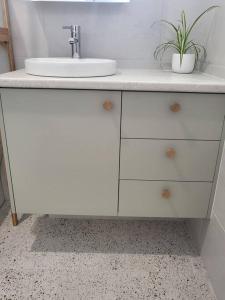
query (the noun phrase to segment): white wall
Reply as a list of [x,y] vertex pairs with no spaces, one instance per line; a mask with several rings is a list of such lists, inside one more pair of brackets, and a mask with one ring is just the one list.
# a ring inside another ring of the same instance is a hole
[[[46,2],[39,3],[29,2],[22,0],[9,0],[13,31],[13,37],[17,68],[23,67],[24,59],[28,57],[49,56],[70,56],[70,48],[67,41],[69,32],[63,31],[61,26],[72,24],[80,24],[82,29],[81,49],[84,57],[95,57],[112,58],[117,59],[121,67],[159,67],[158,63],[154,61],[153,54],[155,48],[161,39],[161,33],[165,31],[158,24],[152,25],[155,21],[165,18],[176,21],[182,9],[186,10],[191,20],[200,13],[203,9],[208,7],[212,0],[203,0],[199,1],[193,0],[133,0],[129,3],[121,4],[62,3]],[[208,19],[200,28],[197,33],[198,38],[205,43],[207,42],[209,29],[211,23]]]
[[[212,211],[212,217],[209,222],[201,221],[193,222],[192,227],[200,247],[201,253],[217,296],[218,300],[225,300],[225,147],[224,147],[217,186],[215,200]],[[224,1],[220,1],[221,6],[217,13],[215,21],[208,44],[208,61],[209,65],[206,70],[206,72],[216,75],[221,76],[225,78],[225,5]]]
[[[224,300],[225,294],[225,147],[224,149],[223,156],[220,170],[217,188],[215,201],[212,214],[212,218],[208,226],[205,238],[203,242],[202,249],[201,253],[204,260],[213,285],[215,291],[217,296],[218,300]],[[206,230],[203,225],[203,234],[205,230]]]
[[210,278],[215,292],[218,300],[224,300],[225,290],[225,147],[224,147],[216,191],[215,201],[212,212],[211,220],[207,221],[193,221],[192,225],[192,229],[195,236],[199,245],[201,256],[202,256]]
[[212,34],[210,34],[210,36],[208,48],[208,60],[210,64],[207,70],[207,72],[224,77],[225,77],[225,23],[225,5],[224,0],[220,0],[220,8],[217,13],[213,28],[212,29]]

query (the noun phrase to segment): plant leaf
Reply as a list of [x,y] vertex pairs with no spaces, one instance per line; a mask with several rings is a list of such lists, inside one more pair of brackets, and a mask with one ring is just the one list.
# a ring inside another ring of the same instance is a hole
[[161,22],[166,23],[166,24],[171,26],[175,31],[177,34],[178,29],[174,24],[170,22],[163,19],[162,21],[161,19]]
[[179,48],[177,46],[173,41],[170,41],[159,45],[154,52],[154,58],[157,59],[158,59],[158,58],[161,53],[162,56],[165,52],[166,51],[170,48],[174,48],[175,50],[179,52]]
[[213,5],[215,6],[212,6],[207,9],[197,17],[190,27],[188,31],[187,36],[189,36],[195,26],[198,22],[204,15],[210,11],[219,7],[220,6]]

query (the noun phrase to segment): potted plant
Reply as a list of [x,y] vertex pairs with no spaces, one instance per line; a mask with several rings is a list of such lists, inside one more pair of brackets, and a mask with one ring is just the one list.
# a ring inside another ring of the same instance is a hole
[[177,73],[192,73],[197,63],[202,55],[205,60],[207,52],[204,46],[197,43],[191,38],[191,34],[196,25],[203,16],[210,11],[218,7],[219,6],[211,6],[196,18],[194,22],[190,26],[187,22],[186,14],[183,10],[181,13],[181,17],[178,25],[174,25],[174,24],[165,20],[160,21],[168,25],[175,34],[175,39],[161,44],[157,47],[154,53],[155,60],[163,56],[167,50],[171,49],[175,50],[176,53],[173,54],[172,61],[172,70]]

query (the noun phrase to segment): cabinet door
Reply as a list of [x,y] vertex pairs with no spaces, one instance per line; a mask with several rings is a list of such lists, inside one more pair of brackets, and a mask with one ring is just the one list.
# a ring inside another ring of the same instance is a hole
[[[17,212],[22,213],[38,213],[84,215],[97,215],[112,216],[117,214],[118,191],[119,155],[120,124],[121,96],[119,92],[99,91],[46,90],[2,89],[2,102],[13,187]],[[114,106],[104,109],[103,104],[106,99],[111,101]]]

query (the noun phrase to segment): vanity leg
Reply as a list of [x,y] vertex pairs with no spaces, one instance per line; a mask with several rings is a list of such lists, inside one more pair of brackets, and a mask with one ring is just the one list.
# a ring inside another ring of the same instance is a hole
[[17,226],[18,225],[18,221],[17,214],[16,213],[12,213],[12,222],[13,226]]

